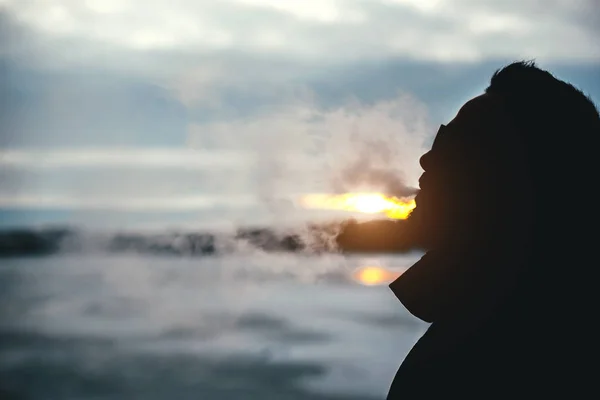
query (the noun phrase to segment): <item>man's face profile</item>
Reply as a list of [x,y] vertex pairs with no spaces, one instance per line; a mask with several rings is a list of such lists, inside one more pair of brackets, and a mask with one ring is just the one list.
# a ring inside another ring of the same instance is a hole
[[[483,193],[488,190],[488,185],[480,179],[487,171],[487,159],[511,158],[504,146],[498,138],[508,137],[503,133],[512,130],[501,106],[492,96],[486,94],[474,98],[463,105],[454,119],[445,125],[441,125],[435,137],[431,149],[419,159],[423,172],[419,180],[420,190],[415,199],[416,207],[408,218],[409,224],[419,246],[432,250],[447,243],[455,233],[459,226],[463,233],[474,218],[470,217],[485,204]],[[494,172],[490,172],[488,181],[493,181]]]

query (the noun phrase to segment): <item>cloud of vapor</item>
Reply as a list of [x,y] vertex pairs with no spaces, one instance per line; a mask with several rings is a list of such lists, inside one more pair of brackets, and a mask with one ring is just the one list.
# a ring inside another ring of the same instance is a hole
[[417,193],[417,189],[406,184],[403,178],[398,171],[392,171],[381,168],[373,167],[371,160],[367,157],[357,159],[356,163],[352,164],[342,171],[340,179],[336,187],[336,192],[340,193],[349,192],[343,188],[349,186],[384,188],[376,191],[392,196],[401,197],[406,197],[411,196]]
[[[241,181],[253,176],[255,193],[267,205],[285,205],[285,199],[291,200],[304,193],[321,192],[328,193],[366,191],[376,191],[398,196],[412,196],[420,171],[418,160],[431,133],[425,107],[409,95],[399,94],[394,98],[367,104],[354,99],[334,107],[323,107],[312,101],[304,99],[295,103],[250,117],[232,121],[191,125],[189,144],[198,149],[217,148],[230,151],[242,149],[249,152],[255,162],[248,167],[254,174],[237,174],[228,178],[227,185],[239,185]],[[270,207],[274,217],[280,222],[282,217],[293,218],[288,207]]]
[[366,107],[359,104],[345,111],[345,116],[353,118],[350,129],[332,138],[329,151],[335,155],[335,162],[330,170],[332,188],[335,193],[358,191],[374,191],[400,197],[415,195],[415,183],[419,173],[415,163],[424,151],[424,141],[430,133],[427,120],[426,108],[416,100],[407,95],[399,95],[397,98]]

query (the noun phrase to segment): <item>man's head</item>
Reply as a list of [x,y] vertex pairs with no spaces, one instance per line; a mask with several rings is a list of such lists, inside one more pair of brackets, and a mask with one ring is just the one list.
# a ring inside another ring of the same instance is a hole
[[484,94],[467,102],[452,121],[440,128],[430,151],[419,160],[424,171],[420,181],[421,190],[416,199],[417,206],[409,218],[420,246],[430,249],[463,244],[472,245],[485,240],[495,240],[520,226],[535,226],[539,230],[542,226],[557,222],[554,208],[557,201],[564,200],[564,187],[590,175],[588,160],[581,155],[600,132],[600,118],[594,104],[582,92],[530,63],[514,63],[496,72]]

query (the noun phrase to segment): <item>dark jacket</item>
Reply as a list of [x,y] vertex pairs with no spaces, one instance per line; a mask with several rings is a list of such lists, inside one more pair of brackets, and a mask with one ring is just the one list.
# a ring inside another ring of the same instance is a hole
[[[568,303],[558,289],[551,293],[545,291],[551,281],[540,278],[532,281],[524,274],[515,273],[527,268],[512,254],[490,257],[488,252],[475,255],[429,253],[389,286],[410,312],[419,318],[432,323],[426,332],[414,346],[402,363],[389,390],[388,399],[466,398],[486,399],[499,398],[507,399],[560,397],[560,393],[569,393],[568,398],[581,398],[574,394],[584,389],[586,367],[580,352],[586,350],[587,343],[580,335],[581,330],[564,309]],[[578,349],[578,339],[582,339],[583,349]]]

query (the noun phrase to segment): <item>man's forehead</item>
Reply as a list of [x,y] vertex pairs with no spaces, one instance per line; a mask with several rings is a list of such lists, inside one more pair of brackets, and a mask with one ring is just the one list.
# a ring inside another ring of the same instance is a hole
[[437,151],[442,151],[449,146],[477,146],[487,142],[494,142],[511,130],[510,123],[502,103],[497,96],[488,94],[483,94],[466,102],[461,108],[454,119],[450,121],[447,125],[442,125],[435,138],[431,149]]
[[480,127],[488,125],[494,125],[504,120],[506,116],[500,99],[494,95],[486,93],[478,96],[468,101],[462,106],[454,119],[448,123],[448,126],[465,129],[471,127]]

